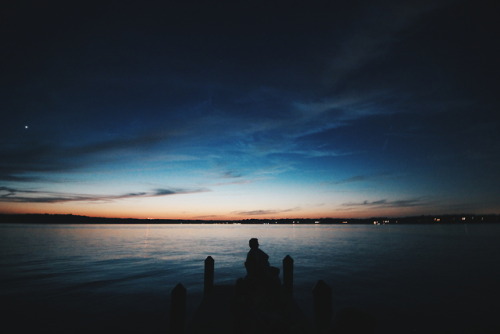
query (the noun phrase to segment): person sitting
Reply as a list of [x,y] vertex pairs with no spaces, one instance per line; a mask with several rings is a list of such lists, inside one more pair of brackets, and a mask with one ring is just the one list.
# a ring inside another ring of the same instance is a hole
[[247,254],[245,265],[247,273],[246,279],[254,286],[261,286],[267,289],[274,289],[279,288],[280,284],[279,275],[280,270],[278,268],[270,266],[269,261],[269,256],[263,251],[259,247],[258,239],[253,238],[249,240],[250,251]]

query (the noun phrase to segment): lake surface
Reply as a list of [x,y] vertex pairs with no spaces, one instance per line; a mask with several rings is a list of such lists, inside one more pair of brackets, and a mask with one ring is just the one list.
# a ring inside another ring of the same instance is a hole
[[203,263],[208,254],[215,259],[215,284],[233,284],[236,279],[245,275],[244,263],[250,237],[259,238],[262,249],[269,254],[271,264],[280,268],[283,257],[290,255],[294,260],[294,294],[305,315],[312,316],[312,287],[322,278],[333,290],[334,313],[346,307],[355,307],[377,319],[377,333],[498,333],[500,328],[497,320],[500,297],[500,224],[414,225],[206,225],[0,225],[0,287],[1,309],[5,326],[11,325],[15,330],[9,333],[33,333],[32,326],[46,332],[83,332],[104,333],[119,332],[166,333],[168,329],[168,314],[171,289],[181,281],[188,291],[188,310],[190,315],[200,301],[203,287]]

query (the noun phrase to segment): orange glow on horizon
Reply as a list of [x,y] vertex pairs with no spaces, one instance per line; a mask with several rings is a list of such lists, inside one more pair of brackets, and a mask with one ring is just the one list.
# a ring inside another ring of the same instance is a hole
[[189,212],[179,211],[169,213],[164,210],[156,208],[150,208],[150,210],[139,210],[133,207],[109,206],[92,205],[88,206],[78,205],[63,205],[53,206],[45,204],[32,205],[28,210],[24,205],[15,205],[18,203],[9,203],[12,205],[6,206],[0,206],[0,213],[9,214],[59,214],[63,215],[68,214],[83,216],[109,218],[155,219],[190,220],[228,220],[232,221],[236,220],[257,219],[310,219],[333,218],[359,218],[382,217],[401,217],[421,214],[415,210],[394,209],[396,208],[387,209],[355,211],[343,210],[325,210],[327,209],[312,211],[301,210],[286,212],[272,212],[264,214],[248,214],[248,215],[233,213],[218,212],[214,210],[207,212],[193,210]]

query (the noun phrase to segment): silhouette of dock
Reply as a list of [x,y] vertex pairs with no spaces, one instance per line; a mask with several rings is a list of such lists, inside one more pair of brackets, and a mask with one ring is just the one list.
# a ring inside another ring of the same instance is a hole
[[331,329],[332,306],[331,289],[322,281],[318,281],[313,291],[314,305],[314,320],[312,321],[306,317],[293,298],[293,260],[290,256],[286,256],[283,261],[283,284],[270,293],[249,289],[243,278],[238,279],[234,285],[214,285],[214,259],[209,256],[205,261],[204,297],[188,324],[186,314],[186,305],[187,291],[180,282],[172,291],[170,315],[170,334],[215,334],[236,333],[246,334],[255,333],[292,334],[325,333]]
[[195,334],[218,333],[308,333],[310,325],[308,321],[292,299],[284,298],[277,301],[270,301],[264,298],[256,302],[249,302],[243,299],[236,290],[236,286],[215,286],[212,292],[203,299],[195,313],[191,323],[187,326],[187,332]]

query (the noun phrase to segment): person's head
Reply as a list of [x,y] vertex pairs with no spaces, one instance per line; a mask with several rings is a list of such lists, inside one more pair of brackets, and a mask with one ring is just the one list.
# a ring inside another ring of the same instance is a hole
[[251,249],[255,249],[259,247],[258,239],[256,238],[251,238],[249,241],[249,245]]

